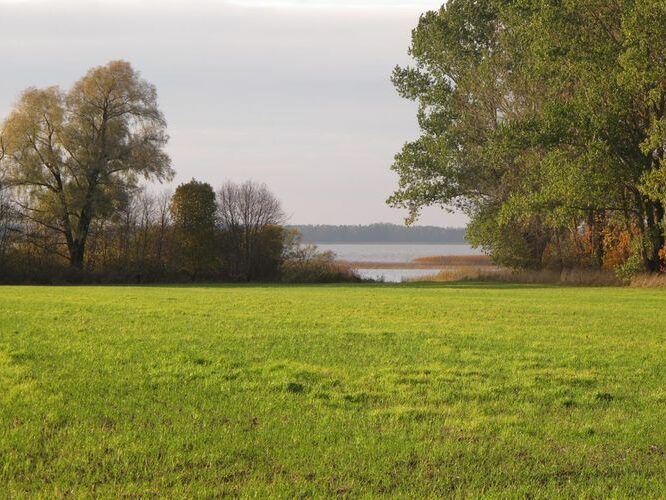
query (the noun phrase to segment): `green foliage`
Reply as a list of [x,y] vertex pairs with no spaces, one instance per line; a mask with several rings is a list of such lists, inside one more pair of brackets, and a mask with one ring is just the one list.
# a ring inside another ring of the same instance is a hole
[[218,268],[220,264],[216,256],[219,252],[216,240],[216,198],[212,187],[207,183],[194,180],[187,183],[179,185],[171,199],[170,207],[176,240],[175,244],[182,269],[193,278],[203,275],[210,274]]
[[[24,91],[10,114],[0,128],[0,141],[4,182],[21,194],[28,195],[19,205],[25,218],[56,235],[65,248],[71,265],[76,268],[83,268],[91,225],[114,215],[142,179],[169,180],[173,174],[168,156],[164,150],[167,140],[165,120],[158,107],[155,87],[146,81],[126,61],[113,61],[104,66],[93,68],[65,93],[57,87],[31,88]],[[47,243],[35,241],[36,246],[43,246]]]
[[629,283],[633,277],[640,273],[645,271],[642,261],[639,255],[633,253],[626,261],[621,264],[617,266],[615,272],[618,278],[625,283]]
[[284,228],[277,225],[267,225],[256,231],[253,237],[249,266],[250,270],[249,277],[250,280],[262,280],[269,281],[276,280],[279,276],[282,263],[286,237]]
[[586,232],[595,234],[593,247],[579,255],[578,265],[604,262],[600,235],[614,223],[640,235],[643,264],[653,271],[659,267],[659,251],[664,244],[664,176],[662,172],[666,140],[666,42],[666,8],[660,0],[621,1],[589,0],[556,2],[451,0],[438,11],[424,14],[413,34],[410,52],[415,66],[395,69],[392,80],[401,96],[417,101],[422,137],[405,145],[392,166],[399,176],[399,188],[388,202],[411,211],[407,222],[414,222],[423,206],[434,205],[463,209],[472,220],[469,238],[490,251],[497,261],[508,263],[512,252],[516,254],[514,265],[547,265],[549,248],[566,246],[582,246]]
[[666,437],[663,431],[663,407],[666,402],[663,376],[666,321],[663,290],[465,285],[357,285],[349,286],[99,287],[0,287],[0,490],[8,497],[147,497],[337,497],[495,497],[656,498],[666,496]]

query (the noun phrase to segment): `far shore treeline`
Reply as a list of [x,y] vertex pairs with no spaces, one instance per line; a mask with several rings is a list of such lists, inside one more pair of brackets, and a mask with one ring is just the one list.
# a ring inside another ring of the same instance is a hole
[[432,244],[465,244],[465,228],[438,227],[432,226],[412,226],[408,227],[386,223],[376,223],[367,225],[297,225],[288,227],[297,231],[301,234],[303,242],[317,244],[343,244],[347,243],[364,244],[382,243],[387,244],[395,243]]
[[250,181],[239,184],[227,182],[216,190],[208,183],[195,180],[179,185],[174,193],[156,192],[142,184],[173,179],[174,172],[164,148],[167,142],[166,122],[158,106],[156,89],[124,61],[116,61],[92,69],[66,92],[56,87],[26,89],[0,128],[0,283],[212,281],[340,281],[357,279],[351,271],[335,263],[330,253],[318,253],[315,247],[301,245],[298,233],[283,226],[285,218],[279,202],[265,185]]

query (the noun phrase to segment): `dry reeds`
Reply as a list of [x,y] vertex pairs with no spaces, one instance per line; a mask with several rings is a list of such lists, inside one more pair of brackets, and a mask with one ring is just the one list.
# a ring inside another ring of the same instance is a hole
[[493,265],[489,257],[485,255],[447,255],[443,256],[429,256],[416,258],[411,262],[432,266],[459,266],[463,267],[480,266],[491,266]]
[[369,269],[439,269],[443,267],[470,267],[474,266],[483,267],[491,267],[493,265],[489,257],[484,255],[459,255],[455,256],[429,256],[416,258],[407,262],[389,262],[367,261],[338,261],[342,264],[350,266],[354,268]]
[[644,273],[645,274],[640,274],[633,277],[630,282],[630,287],[641,288],[657,288],[666,287],[666,274]]
[[492,267],[461,267],[445,270],[428,277],[417,279],[421,281],[480,281],[533,284],[561,284],[579,286],[618,286],[623,284],[613,273],[603,271],[576,269],[559,271],[549,270],[532,271],[528,270],[516,270]]

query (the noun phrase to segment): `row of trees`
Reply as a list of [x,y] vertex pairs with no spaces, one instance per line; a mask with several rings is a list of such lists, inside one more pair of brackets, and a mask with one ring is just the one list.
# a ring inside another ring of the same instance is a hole
[[97,279],[109,281],[220,280],[240,281],[277,279],[284,261],[291,259],[290,269],[295,269],[294,261],[323,257],[310,250],[304,254],[295,233],[282,227],[285,218],[279,202],[264,185],[248,182],[242,184],[226,183],[216,194],[210,184],[194,181],[181,185],[172,193],[151,194],[143,185],[148,181],[172,180],[174,173],[164,148],[167,142],[166,122],[158,106],[156,90],[125,61],[116,61],[91,70],[66,93],[56,87],[26,89],[0,129],[0,281],[45,281],[75,279]]
[[282,227],[285,217],[278,201],[265,186],[249,181],[242,184],[225,183],[216,195],[209,184],[194,180],[178,187],[171,199],[170,212],[173,218],[173,236],[175,240],[175,261],[179,263],[180,268],[194,280],[209,277],[237,281],[244,281],[274,279],[279,275],[281,264],[297,246],[297,235]]
[[666,3],[661,0],[451,0],[438,11],[425,13],[414,31],[410,53],[416,64],[395,69],[392,80],[401,95],[419,103],[418,119],[422,132],[417,140],[407,143],[397,156],[393,168],[400,176],[400,187],[388,202],[410,210],[412,222],[423,206],[440,205],[461,209],[471,218],[467,239],[485,248],[500,263],[522,267],[560,266],[633,267],[654,271],[664,270],[664,205],[666,201]]
[[184,281],[224,280],[229,281],[274,280],[280,277],[282,265],[288,260],[298,258],[301,248],[299,234],[281,226],[284,216],[279,203],[264,185],[249,181],[242,184],[225,183],[217,194],[209,184],[193,180],[178,187],[172,195],[168,190],[154,195],[142,187],[129,191],[123,203],[109,217],[95,217],[88,230],[83,268],[73,267],[69,254],[62,252],[66,243],[59,232],[38,222],[9,196],[7,190],[0,191],[0,282],[90,280],[119,282]]

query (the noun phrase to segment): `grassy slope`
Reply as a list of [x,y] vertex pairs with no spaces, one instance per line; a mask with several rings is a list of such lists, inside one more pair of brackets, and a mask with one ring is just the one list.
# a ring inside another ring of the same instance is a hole
[[451,493],[496,495],[609,494],[666,496],[666,433],[663,426],[666,413],[666,295],[660,290],[423,285],[403,286],[76,288],[0,288],[0,490],[18,493],[175,494],[334,494],[443,495]]

